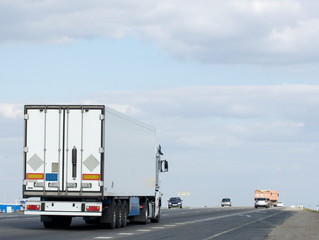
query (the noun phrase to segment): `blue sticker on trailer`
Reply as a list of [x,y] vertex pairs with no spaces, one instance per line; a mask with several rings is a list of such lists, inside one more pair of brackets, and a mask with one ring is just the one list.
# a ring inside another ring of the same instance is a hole
[[58,181],[58,174],[56,173],[46,173],[46,179],[45,177],[46,181]]

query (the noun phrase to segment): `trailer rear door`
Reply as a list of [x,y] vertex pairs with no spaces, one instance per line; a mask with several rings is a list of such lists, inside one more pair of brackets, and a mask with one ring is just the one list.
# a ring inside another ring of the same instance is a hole
[[25,140],[24,155],[25,167],[24,190],[24,196],[37,196],[41,195],[52,196],[62,195],[69,196],[101,196],[103,186],[102,175],[104,152],[103,129],[104,131],[104,106],[25,106]]

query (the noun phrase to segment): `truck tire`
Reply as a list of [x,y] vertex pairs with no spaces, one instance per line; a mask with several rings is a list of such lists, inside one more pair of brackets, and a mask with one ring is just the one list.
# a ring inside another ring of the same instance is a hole
[[72,221],[72,217],[64,216],[56,216],[51,218],[51,221],[43,221],[43,224],[45,228],[61,228],[65,229],[70,227]]
[[108,223],[107,224],[107,228],[112,229],[114,229],[116,227],[117,217],[117,208],[115,200],[112,200],[112,201],[109,207],[110,214],[110,218]]
[[47,229],[55,228],[55,226],[56,228],[55,223],[51,222],[43,222],[44,227]]
[[62,226],[60,227],[65,228],[69,228],[71,224],[72,220],[72,217],[63,217],[61,222]]
[[157,216],[153,218],[150,219],[151,223],[159,223],[160,221],[161,207],[159,207],[159,211]]
[[142,207],[143,205],[142,211],[140,213],[141,217],[142,215],[142,219],[141,223],[145,225],[148,223],[148,201],[146,198],[145,201],[144,200]]
[[122,205],[120,199],[116,204],[116,210],[117,214],[116,223],[116,228],[121,228],[123,224],[123,217],[122,219],[123,214]]
[[127,225],[128,215],[127,206],[127,202],[125,201],[123,201],[122,206],[122,227],[124,227],[124,229]]

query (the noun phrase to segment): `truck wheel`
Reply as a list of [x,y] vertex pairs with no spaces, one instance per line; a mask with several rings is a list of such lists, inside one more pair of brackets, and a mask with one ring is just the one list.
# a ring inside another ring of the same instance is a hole
[[127,205],[126,201],[123,201],[122,206],[122,227],[124,227],[124,229],[127,225],[128,213],[127,209]]
[[116,228],[121,228],[122,226],[122,220],[123,222],[122,215],[123,217],[122,213],[123,213],[122,209],[122,205],[120,200],[119,200],[116,205],[117,218],[116,221]]
[[65,228],[69,228],[71,224],[72,220],[72,217],[63,217],[61,223],[62,226],[60,227]]
[[110,221],[111,222],[107,223],[107,227],[111,229],[114,229],[116,227],[117,217],[117,209],[115,200],[112,200],[112,202],[109,207],[110,215],[111,215],[110,217]]
[[159,223],[160,221],[161,207],[159,207],[159,211],[157,216],[155,218],[151,218],[151,223]]
[[55,228],[56,226],[54,222],[43,222],[44,227],[47,229]]
[[146,199],[143,204],[143,209],[140,214],[142,217],[143,215],[143,220],[141,222],[146,225],[148,221],[148,200]]
[[50,221],[43,221],[43,224],[45,228],[63,228],[65,229],[70,227],[72,221],[72,217],[64,216],[60,216],[62,217],[52,217],[52,220]]

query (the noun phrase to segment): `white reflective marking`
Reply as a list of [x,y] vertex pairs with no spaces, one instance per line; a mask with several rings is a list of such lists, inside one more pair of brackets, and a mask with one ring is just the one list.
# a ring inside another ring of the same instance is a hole
[[104,237],[100,236],[102,237],[95,237],[95,239],[112,239],[114,237]]
[[134,235],[134,233],[118,233],[118,235]]
[[140,229],[136,231],[143,232],[150,232],[152,230],[146,229]]
[[224,234],[238,229],[251,224],[258,222],[261,220],[263,220],[267,218],[269,218],[276,215],[280,214],[281,212],[280,213],[276,213],[272,215],[258,219],[254,221],[250,222],[244,224],[228,230],[224,231],[209,237],[202,240],[207,240],[212,239],[219,236]]
[[177,225],[163,225],[166,227],[175,227]]

